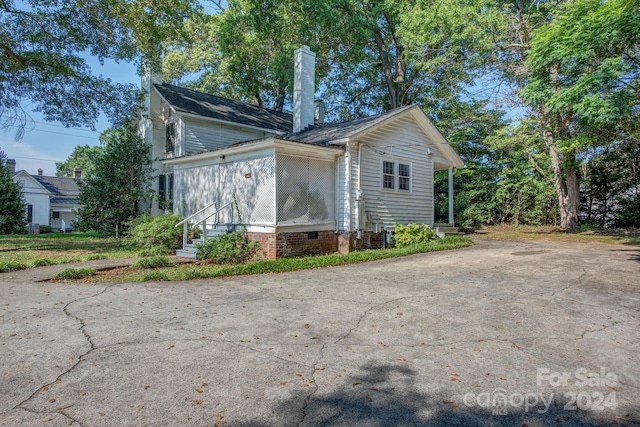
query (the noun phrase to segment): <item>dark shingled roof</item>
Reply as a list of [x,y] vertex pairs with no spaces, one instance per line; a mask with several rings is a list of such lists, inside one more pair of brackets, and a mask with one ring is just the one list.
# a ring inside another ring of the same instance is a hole
[[341,123],[324,125],[295,133],[291,133],[277,138],[293,141],[325,146],[330,142],[350,137],[370,127],[381,123],[389,118],[416,106],[411,105],[394,109],[387,112],[372,116]]
[[49,204],[71,205],[80,204],[79,200],[77,199],[51,199]]
[[51,193],[54,197],[59,198],[71,198],[69,197],[77,198],[79,194],[79,189],[76,182],[73,178],[43,176],[35,175],[30,175]]
[[291,132],[293,128],[293,116],[289,114],[259,107],[245,103],[176,86],[164,83],[161,85],[153,84],[157,91],[176,111],[230,122],[245,125],[281,132]]

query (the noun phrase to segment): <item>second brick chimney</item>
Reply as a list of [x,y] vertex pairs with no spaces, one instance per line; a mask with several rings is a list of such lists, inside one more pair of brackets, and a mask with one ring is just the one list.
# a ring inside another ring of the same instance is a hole
[[81,179],[81,169],[77,167],[74,167],[73,172],[73,177],[76,181],[77,180]]

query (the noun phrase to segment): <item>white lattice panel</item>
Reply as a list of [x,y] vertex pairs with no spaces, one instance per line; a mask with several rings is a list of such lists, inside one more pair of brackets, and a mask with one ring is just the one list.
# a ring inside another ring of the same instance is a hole
[[277,219],[279,224],[286,223],[293,223],[297,224],[335,221],[335,179],[334,162],[283,155],[279,155],[277,167]]

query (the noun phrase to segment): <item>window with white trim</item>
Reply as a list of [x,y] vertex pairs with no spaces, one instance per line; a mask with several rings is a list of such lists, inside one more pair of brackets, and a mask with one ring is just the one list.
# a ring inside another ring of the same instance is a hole
[[398,163],[398,189],[401,190],[410,191],[410,165],[401,163]]
[[383,189],[395,189],[395,166],[393,162],[383,161]]
[[389,161],[382,161],[382,189],[386,190],[405,191],[411,191],[411,163],[405,163]]
[[165,131],[166,129],[165,136],[165,152],[170,153],[174,152],[176,143],[176,134],[175,123],[171,122],[166,124]]

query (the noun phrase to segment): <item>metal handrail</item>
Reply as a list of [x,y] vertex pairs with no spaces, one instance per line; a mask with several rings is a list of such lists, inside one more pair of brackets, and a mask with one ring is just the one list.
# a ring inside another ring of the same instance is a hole
[[[216,205],[214,203],[204,208],[180,222],[175,226],[183,225],[183,248],[185,248],[188,243],[188,221],[212,206]],[[207,241],[206,240],[207,233],[206,226],[206,221],[213,216],[217,214],[234,203],[231,201],[204,218],[199,222],[202,224],[203,236],[203,240]]]
[[192,219],[194,217],[208,209],[213,206],[215,206],[216,203],[215,202],[203,208],[195,213],[184,219],[175,225],[175,227],[177,227],[186,223]]

